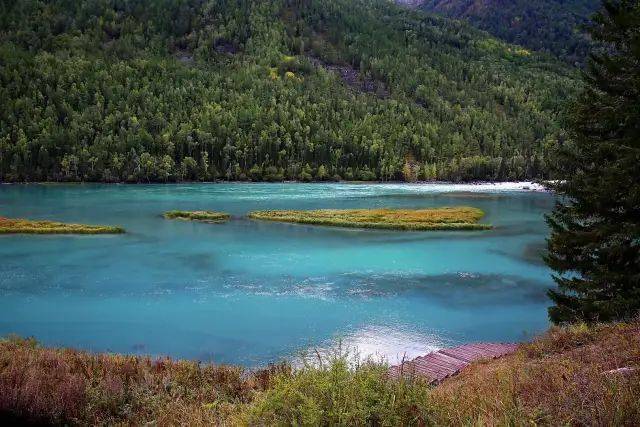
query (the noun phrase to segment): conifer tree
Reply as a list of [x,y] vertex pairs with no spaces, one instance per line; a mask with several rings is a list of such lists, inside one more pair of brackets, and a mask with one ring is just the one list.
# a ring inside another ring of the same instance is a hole
[[604,0],[602,11],[595,15],[590,32],[595,40],[602,43],[603,48],[592,54],[584,74],[586,87],[573,108],[570,120],[573,142],[561,149],[561,176],[566,180],[554,185],[561,198],[554,211],[547,219],[551,229],[546,262],[554,271],[558,289],[548,292],[555,305],[549,309],[550,319],[557,323],[576,321],[605,321],[631,318],[640,312],[640,0]]

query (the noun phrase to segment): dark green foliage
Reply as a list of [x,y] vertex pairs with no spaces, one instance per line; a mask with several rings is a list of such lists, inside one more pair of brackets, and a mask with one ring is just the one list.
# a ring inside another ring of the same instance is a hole
[[382,0],[328,0],[254,2],[246,0],[91,0],[27,0],[16,2],[3,0],[0,8],[0,179],[8,181],[89,181],[168,182],[190,180],[387,180],[404,179],[407,161],[411,160],[411,180],[511,180],[547,177],[552,148],[564,137],[556,119],[564,101],[575,93],[578,85],[574,70],[547,57],[526,54],[463,24],[404,9]]
[[556,279],[560,289],[549,293],[556,306],[550,309],[551,319],[557,323],[582,319],[588,321],[632,318],[640,309],[640,14],[640,2],[631,0],[604,1],[606,11],[596,16],[591,32],[594,38],[606,44],[606,49],[593,55],[585,74],[587,86],[575,106],[572,119],[572,128],[575,142],[563,148],[559,162],[563,167],[561,173],[568,179],[555,188],[564,197],[547,220],[552,229],[547,262],[558,274]]
[[425,0],[421,7],[424,10],[437,13],[452,18],[463,19],[505,41],[521,45],[534,50],[552,53],[572,63],[581,62],[586,58],[591,42],[588,36],[581,28],[596,11],[601,0],[485,0],[481,2],[474,0]]

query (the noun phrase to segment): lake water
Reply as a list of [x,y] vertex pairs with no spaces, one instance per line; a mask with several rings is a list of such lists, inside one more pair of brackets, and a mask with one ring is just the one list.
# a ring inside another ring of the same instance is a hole
[[[439,347],[474,341],[515,341],[528,338],[548,328],[546,290],[553,285],[549,271],[538,259],[547,231],[542,215],[553,207],[553,196],[544,192],[514,191],[511,186],[478,186],[374,184],[193,184],[181,185],[0,185],[0,216],[124,226],[128,233],[114,236],[0,236],[0,335],[33,336],[46,345],[72,346],[90,350],[170,356],[255,366],[297,355],[307,348],[332,349],[338,342],[365,355],[382,355],[393,363],[403,356],[414,357]],[[346,229],[251,221],[242,217],[249,211],[260,209],[299,209],[393,207],[416,208],[459,205],[479,207],[487,213],[483,220],[496,226],[489,232],[404,232]],[[234,215],[230,223],[215,224],[163,220],[161,212],[172,210],[222,210]]]

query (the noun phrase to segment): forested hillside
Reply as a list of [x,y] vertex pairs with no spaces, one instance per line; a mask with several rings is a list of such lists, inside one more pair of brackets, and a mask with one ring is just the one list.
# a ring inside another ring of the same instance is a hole
[[578,88],[575,71],[559,62],[493,39],[467,25],[399,7],[383,0],[285,0],[263,1],[235,0],[0,0],[0,179],[7,181],[66,180],[149,182],[192,180],[310,180],[521,179],[545,176],[551,153],[563,135],[558,123],[559,110]]
[[452,18],[463,19],[505,41],[524,46],[530,49],[552,53],[570,62],[583,62],[587,55],[590,45],[590,39],[582,27],[596,11],[600,5],[600,0],[424,0],[419,7],[424,10],[437,13]]

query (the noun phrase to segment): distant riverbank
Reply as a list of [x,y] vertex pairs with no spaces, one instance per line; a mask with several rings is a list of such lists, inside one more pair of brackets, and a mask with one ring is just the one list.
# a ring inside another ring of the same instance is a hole
[[281,181],[277,182],[257,181],[192,181],[170,182],[163,183],[155,182],[146,183],[140,182],[131,183],[127,182],[116,182],[110,183],[85,181],[81,182],[53,181],[46,181],[44,182],[2,182],[0,184],[11,185],[77,185],[94,184],[105,185],[109,184],[116,185],[175,185],[208,184],[241,184],[252,185],[275,184],[312,184],[375,185],[413,187],[419,188],[424,186],[428,186],[435,189],[442,187],[442,191],[453,192],[464,192],[469,191],[473,192],[492,191],[530,191],[543,192],[550,190],[540,183],[529,181],[504,181],[506,182],[492,181],[456,182],[442,181],[420,181],[411,183],[399,181],[315,181],[311,182],[295,181]]

